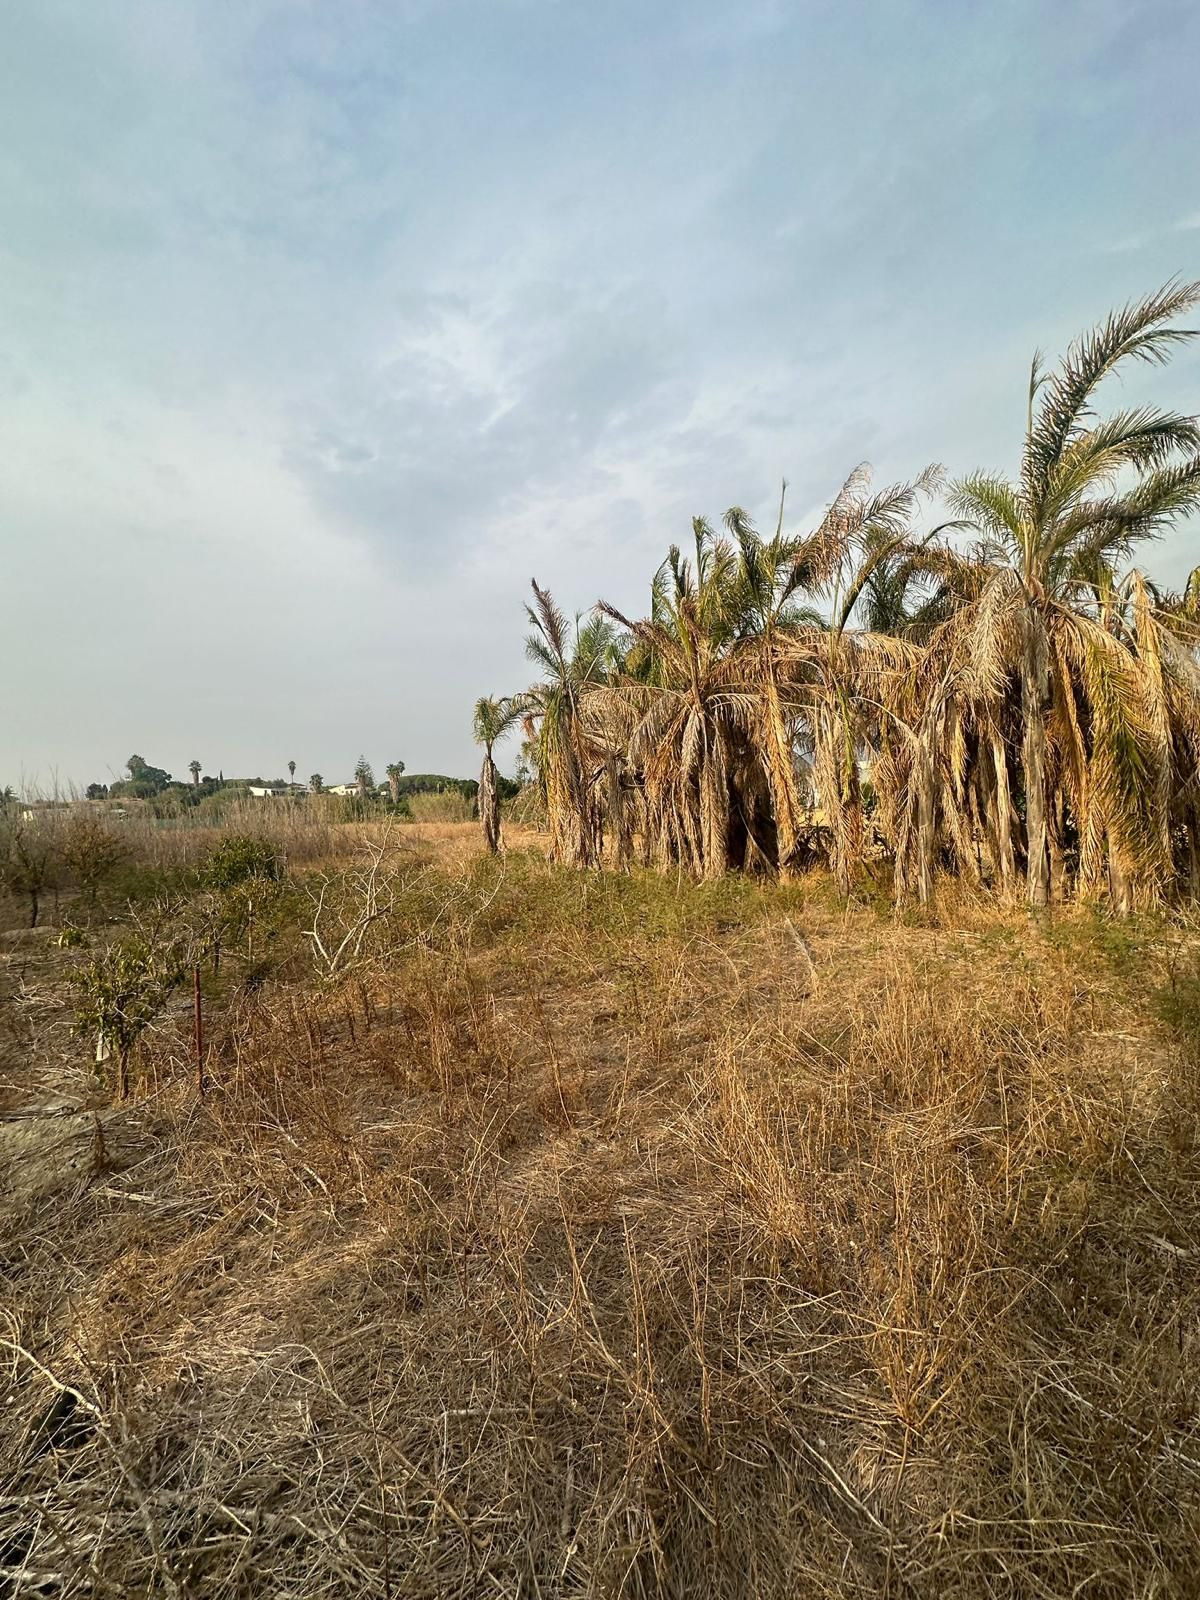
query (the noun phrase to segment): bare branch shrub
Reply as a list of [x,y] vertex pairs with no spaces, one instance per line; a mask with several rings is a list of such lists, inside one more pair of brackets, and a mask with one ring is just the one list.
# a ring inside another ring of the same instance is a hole
[[68,876],[88,898],[94,907],[99,888],[129,856],[129,845],[112,826],[88,810],[72,808],[62,828],[60,848],[61,860]]
[[37,927],[43,896],[60,884],[62,870],[61,831],[57,817],[50,811],[36,811],[30,816],[19,815],[10,807],[0,817],[0,886],[13,897],[27,899],[29,908],[29,927]]

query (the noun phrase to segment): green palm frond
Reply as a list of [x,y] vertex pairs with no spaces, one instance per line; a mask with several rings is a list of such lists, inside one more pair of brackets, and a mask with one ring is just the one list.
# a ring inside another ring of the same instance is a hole
[[1079,497],[1112,484],[1125,468],[1143,470],[1166,465],[1174,455],[1200,450],[1200,431],[1195,418],[1146,407],[1117,413],[1074,437],[1050,474],[1047,487],[1048,510],[1053,514],[1072,505]]
[[526,713],[527,705],[524,697],[499,697],[485,696],[476,701],[473,717],[473,736],[475,741],[490,750]]
[[1159,537],[1180,516],[1200,509],[1200,455],[1191,460],[1174,466],[1163,467],[1149,474],[1128,494],[1119,501],[1111,517],[1131,540]]
[[571,678],[580,683],[593,683],[604,680],[618,668],[620,663],[619,639],[611,620],[597,607],[583,622],[576,618],[576,635],[570,663]]
[[540,634],[534,633],[527,637],[525,645],[526,658],[534,665],[540,667],[550,680],[562,675],[563,663]]
[[1200,283],[1171,282],[1145,299],[1125,306],[1072,344],[1057,370],[1038,383],[1039,395],[1034,406],[1022,460],[1022,483],[1031,503],[1041,506],[1052,476],[1073,437],[1088,417],[1090,399],[1101,380],[1126,360],[1163,363],[1174,348],[1196,331],[1169,326],[1173,319],[1200,302]]
[[949,491],[950,504],[960,517],[994,540],[1005,550],[1015,551],[1021,547],[1025,522],[1025,514],[1018,492],[1007,480],[995,475],[976,473],[954,482]]

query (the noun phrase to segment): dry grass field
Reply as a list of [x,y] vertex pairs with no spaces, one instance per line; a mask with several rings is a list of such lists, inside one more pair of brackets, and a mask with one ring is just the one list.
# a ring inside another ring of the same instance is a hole
[[1200,968],[1193,931],[1177,920],[1107,923],[1078,910],[1032,917],[956,890],[901,918],[882,894],[842,904],[823,875],[787,885],[550,868],[531,833],[486,860],[468,826],[427,824],[376,836],[384,896],[353,960],[322,965],[309,932],[354,929],[369,831],[336,830],[288,843],[285,880],[264,887],[246,938],[205,971],[205,1093],[196,1091],[190,987],[174,994],[134,1049],[129,1100],[95,1077],[90,1042],[72,1036],[77,973],[128,928],[113,904],[62,941],[72,902],[32,932],[13,924],[0,943],[0,1374],[0,1594],[52,1596],[520,1596],[1155,1597],[1200,1593]]

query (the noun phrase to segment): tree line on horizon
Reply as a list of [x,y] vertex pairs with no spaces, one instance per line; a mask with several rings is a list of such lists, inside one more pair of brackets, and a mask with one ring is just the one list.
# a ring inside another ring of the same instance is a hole
[[[289,778],[233,777],[202,775],[202,764],[196,759],[189,764],[190,782],[174,778],[167,769],[156,767],[136,753],[126,761],[127,777],[108,783],[88,783],[83,796],[89,801],[132,800],[147,802],[156,811],[186,810],[211,802],[212,806],[249,793],[251,788],[271,788],[297,799],[328,793],[330,787],[321,773],[313,773],[305,783],[295,782],[296,762],[287,762]],[[350,798],[367,807],[378,804],[402,810],[407,799],[415,795],[454,793],[473,803],[478,785],[475,779],[432,773],[408,773],[402,760],[387,763],[384,782],[377,782],[372,764],[360,755],[351,778],[342,787],[354,790]],[[11,786],[0,794],[0,803],[18,798]],[[517,786],[509,780],[500,779],[503,793],[515,793]]]
[[[1106,894],[1121,911],[1200,890],[1200,566],[1178,594],[1159,588],[1136,562],[1143,548],[1200,506],[1200,421],[1150,404],[1096,414],[1096,389],[1108,375],[1135,362],[1159,365],[1196,332],[1175,322],[1200,301],[1200,283],[1171,283],[1084,333],[1051,370],[1035,355],[1028,384],[1025,435],[1015,478],[979,471],[949,481],[933,466],[910,481],[875,490],[865,466],[851,472],[815,529],[788,532],[785,496],[769,534],[735,506],[717,527],[697,517],[687,555],[674,545],[653,578],[647,615],[629,616],[604,601],[571,625],[549,592],[534,582],[527,653],[540,675],[524,693],[477,703],[474,733],[486,749],[479,806],[487,845],[499,844],[492,748],[515,724],[522,724],[546,811],[552,859],[579,866],[639,861],[709,879],[735,868],[785,877],[820,859],[846,894],[872,851],[891,859],[895,899],[928,900],[940,871],[1044,906],[1054,893]],[[950,515],[929,529],[921,521],[938,498]]]

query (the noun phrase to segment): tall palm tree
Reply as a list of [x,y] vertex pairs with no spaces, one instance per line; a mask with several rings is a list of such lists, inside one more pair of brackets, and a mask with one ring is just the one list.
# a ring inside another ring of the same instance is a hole
[[809,612],[804,626],[793,627],[778,647],[789,677],[789,695],[807,732],[816,793],[829,832],[831,860],[840,892],[849,895],[854,872],[863,859],[865,832],[859,762],[875,731],[875,742],[887,741],[894,731],[880,726],[880,718],[887,715],[881,686],[892,672],[912,666],[913,652],[891,636],[851,626],[872,580],[887,572],[893,564],[914,559],[917,549],[910,526],[922,498],[937,488],[941,469],[930,465],[918,478],[871,493],[869,468],[862,464],[848,476],[816,529],[796,544],[796,586],[829,607],[826,616]]
[[296,768],[296,762],[293,760],[289,760],[287,764],[289,775],[289,784],[294,783],[294,776]]
[[498,791],[498,775],[493,756],[494,745],[521,719],[525,709],[520,698],[480,697],[474,708],[473,731],[475,741],[484,746],[485,752],[479,782],[478,810],[485,849],[495,855],[501,843],[501,824]]
[[197,760],[193,759],[189,764],[188,769],[192,777],[193,786],[199,786],[201,773],[201,763]]
[[724,523],[736,546],[737,564],[732,576],[732,596],[739,637],[754,644],[746,654],[756,659],[761,719],[759,735],[776,828],[776,854],[781,875],[789,875],[796,849],[803,810],[795,766],[796,708],[788,699],[779,656],[780,640],[799,625],[820,624],[819,613],[799,600],[811,576],[805,561],[808,540],[782,532],[787,484],[782,485],[775,534],[763,540],[744,510],[735,506],[725,513]]
[[[1029,382],[1026,429],[1017,481],[978,472],[953,485],[951,503],[984,537],[980,555],[988,576],[965,622],[977,636],[981,617],[988,620],[986,670],[975,675],[996,693],[1011,671],[1019,685],[1021,756],[1025,806],[1026,880],[1029,903],[1044,906],[1050,892],[1052,801],[1048,790],[1047,729],[1052,708],[1070,735],[1069,771],[1085,849],[1094,859],[1100,837],[1106,837],[1111,870],[1122,876],[1130,865],[1162,871],[1161,850],[1145,851],[1134,804],[1154,731],[1148,727],[1129,653],[1117,654],[1107,631],[1086,609],[1098,572],[1127,557],[1139,542],[1159,535],[1176,517],[1200,505],[1200,432],[1195,419],[1148,406],[1124,409],[1101,421],[1092,410],[1095,391],[1103,378],[1130,361],[1161,363],[1194,331],[1169,325],[1200,300],[1200,283],[1172,284],[1125,308],[1074,342],[1056,369],[1048,374],[1035,355]],[[1094,722],[1090,742],[1081,731],[1073,687],[1082,684]]]
[[401,761],[395,761],[387,765],[386,772],[389,788],[390,799],[393,806],[398,806],[400,801],[400,780],[405,770],[405,763]]

